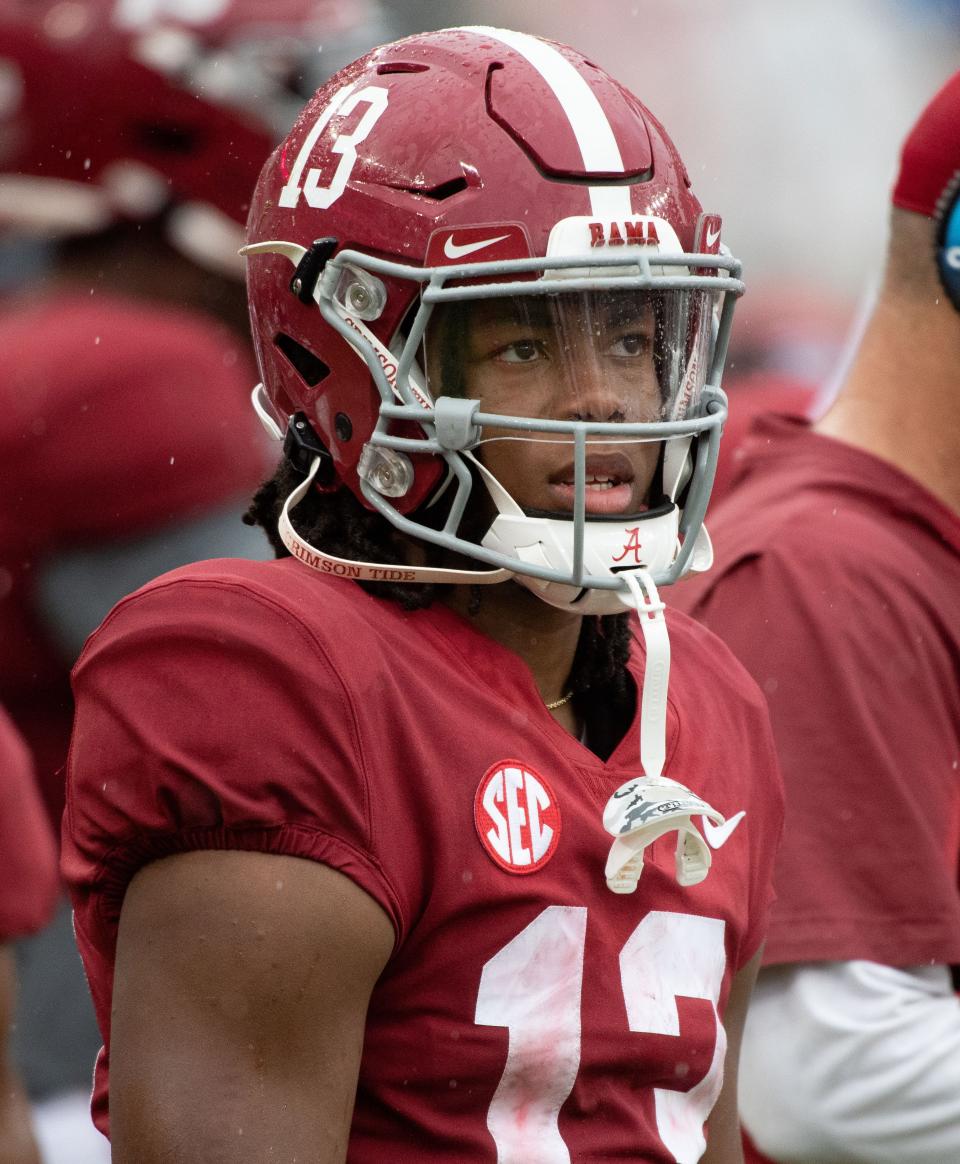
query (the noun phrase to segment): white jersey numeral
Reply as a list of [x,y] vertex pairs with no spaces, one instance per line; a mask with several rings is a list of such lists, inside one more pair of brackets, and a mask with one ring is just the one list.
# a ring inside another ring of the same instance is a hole
[[[278,198],[279,205],[291,208],[298,206],[301,191],[310,206],[317,209],[327,209],[342,195],[357,160],[357,146],[364,141],[388,106],[388,90],[371,85],[355,92],[351,85],[340,90],[320,115],[301,146],[287,181]],[[368,106],[352,131],[340,133],[330,148],[332,153],[340,156],[332,178],[327,185],[320,185],[321,171],[316,167],[310,168],[301,182],[306,163],[320,135],[335,115],[348,116],[362,103]]]
[[[560,1110],[573,1088],[581,1057],[581,999],[587,919],[586,907],[549,906],[484,965],[475,1013],[476,1024],[508,1028],[507,1062],[487,1115],[487,1125],[496,1145],[498,1164],[570,1164],[570,1155],[557,1127]],[[706,999],[713,1005],[716,1034],[713,1060],[705,1077],[687,1092],[655,1088],[655,1106],[659,1136],[679,1164],[694,1164],[705,1150],[703,1126],[719,1094],[727,1039],[716,1008],[725,968],[724,923],[717,919],[655,911],[641,921],[620,952],[620,975],[630,1031],[680,1036],[677,996]]]
[[706,1146],[702,1128],[721,1091],[727,1035],[716,1009],[725,968],[724,922],[712,918],[656,911],[647,915],[631,935],[620,954],[621,981],[630,1031],[680,1036],[680,1027],[676,996],[709,1000],[713,1007],[716,1031],[715,1048],[710,1068],[701,1081],[688,1091],[654,1089],[657,1124],[661,1139],[677,1161],[698,1161]]
[[483,966],[475,1016],[476,1024],[509,1029],[507,1063],[488,1112],[487,1125],[497,1146],[498,1161],[531,1164],[569,1164],[570,1156],[558,1130],[558,1113],[573,1087],[580,1062],[580,1009],[587,912],[585,907],[549,906]]

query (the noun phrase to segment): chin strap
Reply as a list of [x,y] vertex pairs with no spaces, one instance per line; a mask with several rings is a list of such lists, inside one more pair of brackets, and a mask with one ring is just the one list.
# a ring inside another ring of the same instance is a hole
[[646,649],[640,713],[640,758],[643,775],[620,786],[609,799],[602,816],[605,830],[615,837],[606,860],[605,877],[610,890],[621,895],[635,891],[644,866],[644,851],[649,844],[668,832],[677,831],[676,874],[679,884],[690,887],[705,879],[711,865],[711,852],[691,817],[700,814],[721,825],[725,818],[700,797],[680,783],[662,775],[666,749],[667,698],[670,667],[670,646],[663,605],[651,576],[645,569],[624,574],[638,614]]
[[484,585],[503,582],[513,577],[513,573],[505,569],[479,570],[465,570],[371,563],[338,557],[318,549],[303,539],[294,528],[289,514],[303,499],[311,487],[321,462],[318,457],[313,459],[309,472],[303,482],[287,497],[278,521],[278,531],[283,542],[292,555],[311,568],[325,574],[366,581],[414,583],[464,583]]

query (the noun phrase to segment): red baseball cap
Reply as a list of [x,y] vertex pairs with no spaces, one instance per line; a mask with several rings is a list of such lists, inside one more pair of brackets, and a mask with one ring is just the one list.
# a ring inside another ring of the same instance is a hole
[[960,70],[939,90],[920,115],[903,146],[899,173],[891,199],[896,207],[933,217],[937,214],[940,201],[946,192],[953,189],[960,176]]

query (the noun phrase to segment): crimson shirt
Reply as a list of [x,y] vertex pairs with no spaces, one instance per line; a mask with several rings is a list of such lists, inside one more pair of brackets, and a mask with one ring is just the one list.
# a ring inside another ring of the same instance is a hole
[[98,292],[66,291],[7,302],[0,316],[0,606],[0,697],[34,754],[35,770],[52,818],[58,825],[63,806],[62,777],[72,714],[67,660],[39,609],[34,590],[45,561],[60,552],[120,543],[249,495],[270,466],[247,401],[256,374],[247,349],[227,328],[198,313]]
[[[396,947],[371,999],[349,1153],[352,1164],[382,1164],[387,1144],[392,1161],[490,1161],[508,1159],[643,1159],[651,1164],[698,1157],[711,1083],[719,1085],[724,1043],[715,1015],[726,1005],[732,975],[759,949],[767,919],[770,868],[781,825],[781,793],[761,696],[720,642],[683,616],[671,617],[673,656],[666,773],[689,785],[725,815],[747,814],[716,853],[708,880],[688,890],[675,884],[673,835],[654,843],[636,894],[619,897],[607,889],[602,872],[611,841],[600,820],[607,798],[639,770],[636,722],[606,764],[563,730],[546,711],[524,663],[441,605],[411,614],[344,581],[317,575],[292,558],[277,562],[214,561],[168,574],[121,603],[88,643],[75,671],[77,717],[69,766],[63,866],[75,901],[77,934],[107,1047],[117,923],[125,889],[137,869],[157,856],[199,848],[255,849],[320,861],[350,877],[382,906],[396,929]],[[107,1052],[98,1063],[94,1118],[107,1130]]]
[[27,749],[6,713],[0,709],[0,943],[31,933],[41,928],[50,919],[58,894],[57,858],[53,834],[47,822]]
[[911,478],[866,452],[812,432],[804,422],[778,418],[758,421],[745,448],[740,475],[709,523],[719,559],[712,573],[677,587],[674,600],[722,637],[754,677],[767,696],[788,798],[785,834],[774,877],[777,898],[765,951],[766,964],[861,959],[896,966],[960,963],[960,519]]

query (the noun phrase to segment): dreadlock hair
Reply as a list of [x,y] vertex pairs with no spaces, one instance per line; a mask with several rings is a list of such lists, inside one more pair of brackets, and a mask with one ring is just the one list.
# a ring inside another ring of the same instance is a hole
[[[605,760],[625,733],[635,711],[636,690],[626,668],[633,636],[628,612],[614,615],[584,617],[571,672],[574,706],[584,719],[591,748]],[[311,490],[298,505],[296,525],[301,536],[332,555],[399,566],[407,565],[402,542],[384,516],[364,508],[348,489],[341,488],[332,494]],[[287,496],[302,483],[302,474],[284,457],[271,477],[259,487],[243,520],[246,524],[263,528],[278,559],[290,555],[278,533],[279,517]],[[398,603],[405,610],[427,609],[440,596],[439,584],[357,581],[360,586],[374,596]],[[479,586],[472,591],[469,613],[476,614],[482,600]]]

